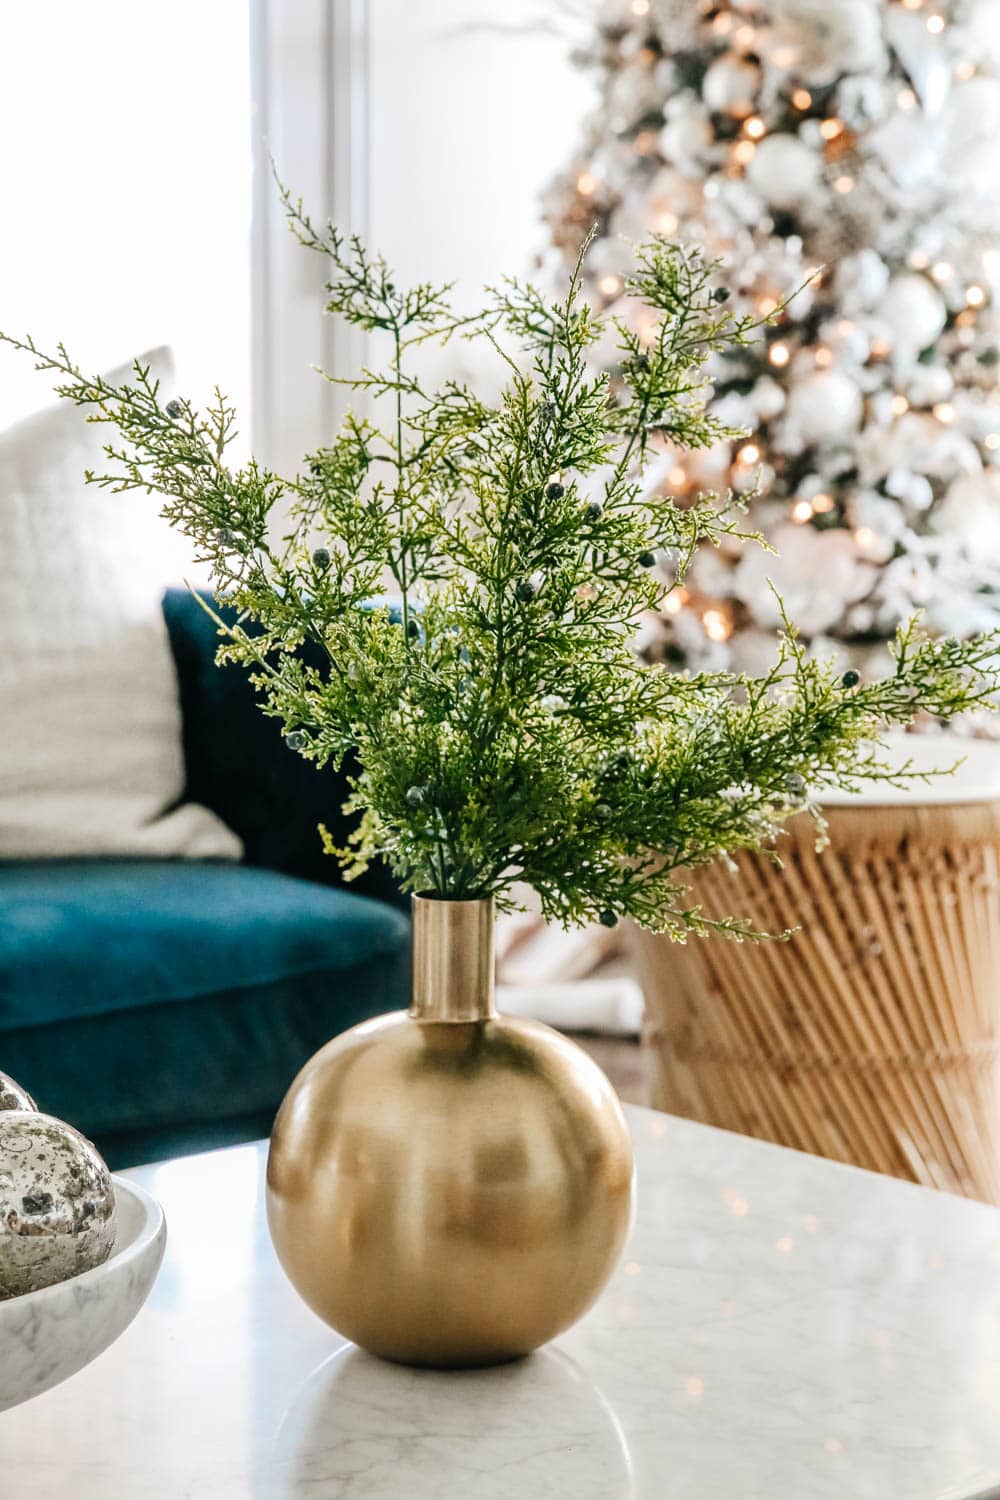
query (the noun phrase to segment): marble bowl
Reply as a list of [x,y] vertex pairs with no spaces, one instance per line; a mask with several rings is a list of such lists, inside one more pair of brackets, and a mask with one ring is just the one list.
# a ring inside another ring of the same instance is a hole
[[114,1176],[117,1225],[116,1242],[108,1261],[68,1280],[0,1302],[0,1411],[18,1405],[67,1379],[97,1357],[119,1337],[142,1307],[157,1275],[166,1242],[166,1222],[160,1205],[136,1185]]

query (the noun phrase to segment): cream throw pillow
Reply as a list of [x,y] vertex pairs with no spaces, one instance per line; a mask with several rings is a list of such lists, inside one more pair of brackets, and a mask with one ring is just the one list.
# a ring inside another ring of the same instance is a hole
[[[240,841],[205,807],[179,803],[184,784],[180,710],[175,669],[160,603],[176,550],[155,499],[138,493],[114,494],[86,484],[83,471],[101,467],[112,428],[86,422],[82,411],[64,403],[36,414],[0,435],[0,859],[82,856],[240,857]],[[172,374],[169,351],[161,349],[141,358],[163,382]],[[127,379],[127,366],[110,377]]]

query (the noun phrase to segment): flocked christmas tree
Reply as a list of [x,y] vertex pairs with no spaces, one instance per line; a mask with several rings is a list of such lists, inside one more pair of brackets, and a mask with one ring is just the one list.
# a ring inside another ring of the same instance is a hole
[[916,609],[933,630],[963,635],[995,625],[1000,615],[1000,392],[997,381],[1000,281],[1000,0],[605,0],[590,63],[599,71],[600,101],[579,156],[548,194],[547,213],[557,246],[570,261],[593,224],[598,235],[587,262],[590,290],[599,306],[642,318],[643,310],[622,296],[630,242],[654,230],[697,244],[722,261],[718,273],[737,310],[766,314],[791,296],[790,304],[754,345],[722,353],[712,368],[716,413],[749,436],[686,455],[664,446],[647,467],[647,487],[684,499],[712,487],[752,493],[751,516],[778,551],[705,549],[647,634],[650,651],[688,665],[756,669],[773,653],[779,611],[769,575],[811,646],[869,674],[884,667],[884,641]]

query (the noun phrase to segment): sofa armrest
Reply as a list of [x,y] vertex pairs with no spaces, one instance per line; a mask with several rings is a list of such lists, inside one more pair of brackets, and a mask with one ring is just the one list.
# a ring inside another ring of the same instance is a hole
[[[352,822],[341,812],[353,766],[347,764],[338,772],[317,769],[285,746],[279,721],[260,712],[258,694],[239,665],[218,666],[214,660],[219,641],[215,623],[188,589],[171,589],[164,596],[163,610],[178,674],[186,771],[185,798],[208,806],[243,840],[246,862],[334,886],[343,883],[336,861],[322,853],[317,824],[325,823],[339,844],[345,841]],[[375,865],[350,888],[404,906],[409,906],[384,865]],[[303,655],[312,660],[314,648],[306,648]]]

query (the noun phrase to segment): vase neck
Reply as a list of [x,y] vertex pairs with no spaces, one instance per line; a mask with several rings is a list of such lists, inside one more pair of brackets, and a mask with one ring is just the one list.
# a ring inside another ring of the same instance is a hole
[[412,901],[413,929],[413,988],[410,1015],[419,1020],[443,1022],[465,1022],[486,1020],[496,1016],[494,1001],[494,899],[452,900],[413,896]]

